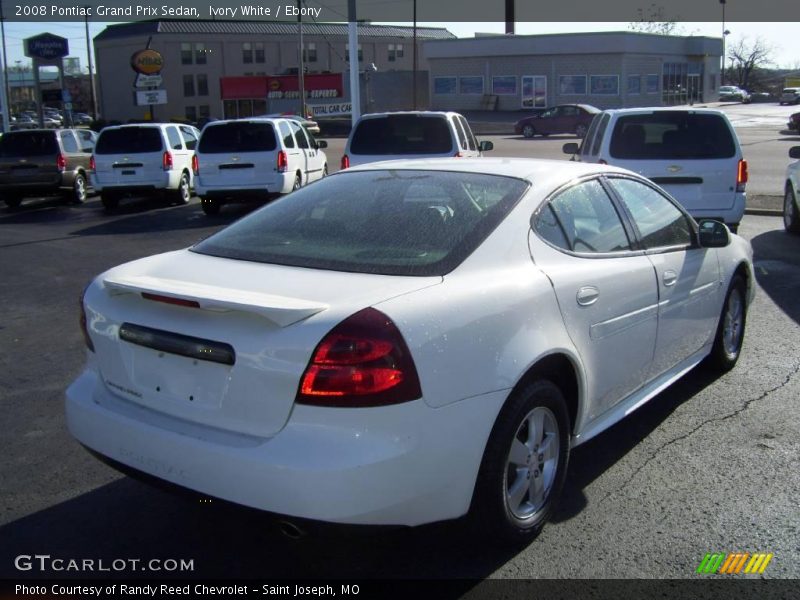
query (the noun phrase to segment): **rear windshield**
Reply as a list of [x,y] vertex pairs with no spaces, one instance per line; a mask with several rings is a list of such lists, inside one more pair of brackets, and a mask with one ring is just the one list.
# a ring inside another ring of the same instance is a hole
[[54,155],[58,153],[59,149],[56,141],[54,132],[29,131],[30,132],[10,132],[5,134],[0,137],[0,156],[4,157],[19,156],[37,156]]
[[396,115],[390,115],[385,117],[364,119],[358,124],[351,141],[350,150],[351,154],[368,155],[443,154],[453,152],[453,144],[450,129],[444,116]]
[[456,267],[480,244],[515,205],[528,187],[528,182],[508,177],[481,174],[410,170],[374,170],[362,172],[344,171],[293,193],[264,207],[193,247],[193,252],[242,260],[339,271],[421,276],[444,275]]
[[691,113],[683,111],[661,111],[650,114],[639,114],[620,117],[613,129],[610,146],[610,156],[619,159],[649,159],[653,160],[729,158],[735,156],[736,148],[734,137],[723,116],[715,114],[699,113]]
[[238,122],[207,126],[203,131],[200,139],[198,151],[202,153],[258,152],[275,150],[277,146],[275,133],[272,123]]
[[94,150],[96,154],[128,154],[158,152],[162,150],[162,141],[160,130],[155,127],[139,127],[134,126],[115,129],[102,130]]

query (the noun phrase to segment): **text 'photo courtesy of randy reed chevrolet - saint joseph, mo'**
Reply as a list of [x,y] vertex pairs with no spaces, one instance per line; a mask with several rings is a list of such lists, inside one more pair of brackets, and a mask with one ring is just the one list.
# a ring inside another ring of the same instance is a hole
[[207,6],[208,14],[201,14],[201,9],[194,6],[137,4],[126,6],[110,6],[100,5],[96,7],[84,6],[16,6],[18,16],[85,17],[134,17],[153,18],[160,17],[209,18],[273,17],[277,19],[304,16],[319,18],[322,8],[304,7],[300,8],[292,5],[282,5],[266,6],[258,4],[244,4],[232,7],[223,7]]

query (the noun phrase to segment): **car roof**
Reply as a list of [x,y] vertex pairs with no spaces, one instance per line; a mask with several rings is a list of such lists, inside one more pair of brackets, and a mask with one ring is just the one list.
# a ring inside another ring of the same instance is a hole
[[464,116],[459,113],[452,111],[387,111],[389,112],[375,113],[368,113],[361,116],[361,119],[378,118],[382,118],[387,116],[404,115],[433,116],[455,116],[453,115]]
[[725,116],[724,112],[718,109],[701,107],[671,107],[645,107],[633,108],[611,109],[602,111],[614,115],[643,114],[648,114],[662,112],[675,112],[698,113],[716,114]]
[[627,170],[604,164],[575,162],[565,160],[545,159],[488,157],[464,158],[448,158],[390,160],[368,163],[350,168],[341,173],[361,171],[394,169],[395,170],[422,170],[460,172],[513,177],[534,182],[552,178],[561,174],[565,177],[575,178],[595,173],[631,173]]

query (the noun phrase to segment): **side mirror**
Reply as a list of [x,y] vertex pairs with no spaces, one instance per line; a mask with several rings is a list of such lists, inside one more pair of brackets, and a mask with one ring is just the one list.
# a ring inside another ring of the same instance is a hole
[[562,147],[563,153],[568,154],[574,155],[578,153],[579,149],[579,144],[575,142],[571,142],[569,143],[565,143]]
[[707,219],[699,221],[699,236],[700,246],[706,248],[719,248],[728,246],[730,243],[730,233],[727,226],[723,222]]
[[789,157],[795,159],[800,159],[800,146],[794,146],[789,149]]
[[493,142],[489,141],[480,141],[478,147],[478,148],[481,152],[485,152],[493,150]]
[[328,147],[327,141],[323,140],[317,140],[317,146],[319,149],[323,149]]

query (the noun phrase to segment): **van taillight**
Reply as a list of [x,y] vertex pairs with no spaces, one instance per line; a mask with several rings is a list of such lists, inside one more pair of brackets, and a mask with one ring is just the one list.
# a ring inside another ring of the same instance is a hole
[[390,318],[376,309],[368,308],[354,314],[340,323],[329,332],[318,345],[302,377],[296,401],[300,404],[334,407],[370,407],[407,402],[421,397],[421,388],[417,372],[409,350],[400,332]]
[[66,159],[63,154],[58,154],[56,160],[57,167],[59,171],[64,171],[66,168]]
[[741,158],[738,162],[737,172],[736,189],[737,192],[745,192],[746,184],[748,180],[748,168],[747,161]]
[[277,158],[277,162],[276,167],[277,167],[277,171],[282,173],[287,171],[288,167],[288,159],[287,155],[285,151],[282,150],[278,152]]
[[89,170],[94,171],[96,171],[96,163],[95,156],[91,155],[89,162]]
[[196,154],[192,156],[192,169],[195,175],[199,175],[199,160]]
[[173,169],[173,159],[172,154],[168,151],[164,151],[162,158],[162,164],[163,170],[167,171]]
[[350,161],[349,156],[345,154],[345,155],[342,156],[340,166],[341,170],[348,169],[350,166]]
[[93,343],[89,335],[88,330],[84,301],[86,291],[85,289],[81,296],[79,301],[80,307],[80,315],[79,320],[81,329],[85,344],[90,351],[94,352],[95,350]]

